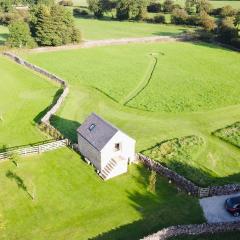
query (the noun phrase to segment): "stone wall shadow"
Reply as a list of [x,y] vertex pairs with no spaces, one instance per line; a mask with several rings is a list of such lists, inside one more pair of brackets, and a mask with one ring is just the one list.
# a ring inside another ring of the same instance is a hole
[[63,89],[61,88],[57,90],[53,97],[51,104],[48,106],[42,111],[33,119],[35,123],[38,123],[36,124],[40,123],[40,121],[46,114],[56,103],[63,92]]
[[50,120],[51,125],[55,127],[63,136],[71,140],[72,143],[77,143],[77,128],[81,126],[81,124],[80,123],[76,121],[63,118],[56,115],[53,115]]

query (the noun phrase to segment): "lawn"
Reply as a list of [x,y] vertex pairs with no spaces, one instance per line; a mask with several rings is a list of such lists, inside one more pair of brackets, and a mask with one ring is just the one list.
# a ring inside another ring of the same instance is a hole
[[[200,207],[196,199],[179,192],[164,179],[157,177],[156,192],[152,193],[148,189],[148,181],[150,172],[143,167],[136,165],[131,166],[128,173],[106,182],[101,180],[89,165],[83,162],[77,154],[68,149],[61,149],[56,151],[21,159],[18,167],[9,162],[1,162],[0,173],[1,190],[0,195],[0,232],[1,240],[35,240],[94,239],[137,239],[170,225],[196,223],[200,223],[204,221]],[[28,193],[16,184],[20,178],[27,189]],[[9,179],[9,172],[14,177]],[[28,195],[34,196],[34,201]]]
[[[28,60],[53,72],[66,79],[70,85],[70,95],[58,114],[52,120],[53,124],[72,140],[76,142],[76,129],[92,111],[97,113],[122,129],[137,140],[137,151],[145,150],[163,141],[178,137],[195,135],[203,138],[204,144],[200,152],[192,158],[182,162],[176,162],[185,170],[186,176],[201,185],[240,182],[240,153],[239,149],[210,134],[216,130],[239,121],[240,116],[239,93],[240,89],[239,74],[239,54],[212,45],[183,43],[163,43],[161,44],[141,44],[95,48],[56,52],[23,54]],[[139,86],[148,73],[152,62],[151,53],[159,53],[157,67],[148,86],[141,92],[142,98],[136,97],[131,102],[131,108],[118,103]],[[148,111],[138,110],[139,106],[144,109],[141,104],[132,105],[136,98],[140,104],[143,99]],[[195,171],[196,174],[187,174]],[[169,110],[166,106],[170,106]]]
[[4,26],[0,25],[0,45],[4,44],[5,40],[6,41],[8,34],[8,28]]
[[158,36],[175,36],[187,30],[192,29],[191,27],[187,27],[171,25],[161,24],[154,24],[139,22],[135,22],[123,21],[123,22],[111,20],[104,20],[77,18],[75,18],[75,22],[81,31],[83,39],[89,39],[93,40],[100,39],[110,39],[130,37],[135,37]]
[[4,57],[0,57],[0,74],[1,78],[0,99],[0,150],[2,145],[15,146],[32,143],[44,140],[48,137],[43,135],[35,126],[39,116],[38,114],[42,112],[51,102],[56,91],[57,91],[57,87],[45,79],[14,63]]

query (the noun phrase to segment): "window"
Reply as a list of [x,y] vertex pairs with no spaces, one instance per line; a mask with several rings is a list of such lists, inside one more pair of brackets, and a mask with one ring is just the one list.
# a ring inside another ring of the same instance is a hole
[[96,126],[95,124],[91,124],[88,129],[90,130],[88,131],[92,131]]
[[120,150],[120,143],[116,143],[114,146],[114,151],[116,152]]

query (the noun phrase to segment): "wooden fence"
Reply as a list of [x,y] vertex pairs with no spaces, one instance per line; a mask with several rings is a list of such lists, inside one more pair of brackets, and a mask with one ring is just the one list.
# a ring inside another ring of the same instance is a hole
[[50,151],[67,146],[69,142],[68,143],[68,139],[64,139],[62,140],[55,141],[48,143],[46,143],[34,146],[24,147],[12,150],[7,150],[4,152],[0,153],[0,160],[6,159],[13,154],[21,155],[24,156],[34,154],[39,154],[41,153]]

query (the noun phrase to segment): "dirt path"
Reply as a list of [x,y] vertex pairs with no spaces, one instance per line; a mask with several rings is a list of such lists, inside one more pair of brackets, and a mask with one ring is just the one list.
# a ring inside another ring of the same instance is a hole
[[161,42],[168,42],[183,41],[188,39],[184,36],[178,37],[164,36],[155,36],[153,37],[131,38],[112,39],[102,40],[93,40],[85,41],[79,44],[54,47],[44,47],[36,48],[29,51],[32,52],[46,52],[63,50],[67,50],[83,48],[88,48],[100,46],[120,45],[123,45],[133,43],[142,43]]

